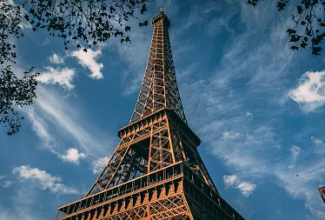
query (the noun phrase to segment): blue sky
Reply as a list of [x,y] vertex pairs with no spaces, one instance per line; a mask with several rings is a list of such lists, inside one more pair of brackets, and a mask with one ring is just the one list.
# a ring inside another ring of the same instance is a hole
[[[212,1],[185,1],[181,0],[165,1],[150,1],[148,12],[141,18],[149,20],[158,13],[160,5],[164,5],[165,11],[171,22],[170,34],[176,71],[186,116],[190,126],[202,140],[199,150],[212,177],[221,195],[246,218],[251,220],[296,219],[325,219],[325,208],[316,188],[325,185],[325,122],[325,78],[324,55],[316,57],[308,50],[293,52],[289,49],[286,29],[292,26],[290,11],[277,13],[274,2],[264,1],[255,9],[238,0]],[[19,65],[15,67],[17,71],[33,66],[42,73],[37,91],[38,97],[32,106],[19,110],[26,116],[20,133],[8,137],[4,128],[0,126],[0,219],[42,220],[55,218],[57,207],[82,197],[86,193],[118,143],[117,130],[129,122],[142,81],[153,27],[139,28],[136,21],[132,21],[131,44],[122,44],[113,39],[85,54],[72,48],[68,51],[63,51],[63,42],[44,33],[35,34],[28,27],[23,30],[26,36],[18,44]]]

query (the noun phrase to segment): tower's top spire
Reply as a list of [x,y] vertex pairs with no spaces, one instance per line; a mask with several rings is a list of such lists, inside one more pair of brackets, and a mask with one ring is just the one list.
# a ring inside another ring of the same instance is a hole
[[168,18],[164,12],[164,10],[163,6],[160,6],[160,13],[155,16],[152,21],[153,26],[154,26],[162,20],[163,20],[163,26],[167,27],[168,29],[170,26],[170,22]]
[[148,60],[139,96],[132,116],[130,122],[131,123],[138,121],[147,116],[155,113],[163,109],[167,109],[172,110],[187,124],[179,92],[177,84],[176,77],[168,31],[170,25],[170,21],[163,11],[162,5],[160,8],[160,13],[154,17],[152,23],[154,28],[153,31],[153,35],[149,52]]

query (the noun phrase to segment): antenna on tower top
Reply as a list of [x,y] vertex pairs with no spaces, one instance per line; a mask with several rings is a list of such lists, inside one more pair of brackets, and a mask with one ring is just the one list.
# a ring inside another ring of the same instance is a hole
[[160,12],[165,12],[163,10],[163,6],[160,6]]

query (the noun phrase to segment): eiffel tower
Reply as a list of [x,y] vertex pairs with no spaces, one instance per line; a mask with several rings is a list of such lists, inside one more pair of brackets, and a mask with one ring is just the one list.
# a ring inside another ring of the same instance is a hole
[[121,140],[107,164],[87,193],[84,198],[63,206],[58,209],[57,219],[67,220],[163,220],[244,220],[244,218],[221,197],[200,156],[197,149],[201,141],[189,127],[186,120],[177,84],[168,30],[171,23],[161,8],[160,13],[152,19],[153,33],[146,69],[140,92],[129,124],[118,131],[118,135]]

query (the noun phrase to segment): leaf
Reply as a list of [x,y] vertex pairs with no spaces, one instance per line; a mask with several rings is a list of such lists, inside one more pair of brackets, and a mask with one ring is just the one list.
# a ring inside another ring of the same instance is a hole
[[248,0],[247,4],[251,5],[255,7],[257,4],[259,0]]
[[320,44],[320,43],[323,39],[324,38],[320,35],[319,34],[316,38],[312,38],[311,40],[313,45],[317,45]]
[[298,42],[300,40],[300,36],[296,35],[291,35],[290,41],[288,42]]
[[36,13],[35,12],[35,11],[32,7],[29,12],[32,14]]
[[308,44],[304,41],[299,45],[303,48],[305,48],[307,45]]
[[298,14],[301,14],[303,11],[303,9],[301,5],[299,5],[298,4],[297,9]]
[[322,55],[320,53],[322,49],[322,48],[318,46],[319,47],[312,47],[312,54],[315,55]]
[[128,15],[133,16],[134,11],[132,9],[132,11],[125,13]]
[[147,20],[143,22],[140,22],[139,25],[140,27],[145,26],[149,25],[148,24],[148,21]]
[[287,33],[289,33],[289,35],[295,34],[296,32],[297,31],[293,29],[289,29],[288,28]]
[[29,21],[29,17],[28,14],[25,14],[24,17],[26,20],[27,21]]
[[285,10],[283,9],[288,5],[284,2],[280,2],[282,1],[278,2],[277,6],[278,10],[279,11]]
[[296,50],[300,49],[296,46],[293,46],[289,49]]
[[143,4],[141,10],[140,9],[141,14],[144,14],[145,11],[147,11],[146,4]]
[[110,13],[112,13],[116,11],[116,9],[114,7],[110,6]]
[[131,30],[131,27],[127,26],[126,25],[125,30],[127,32]]

